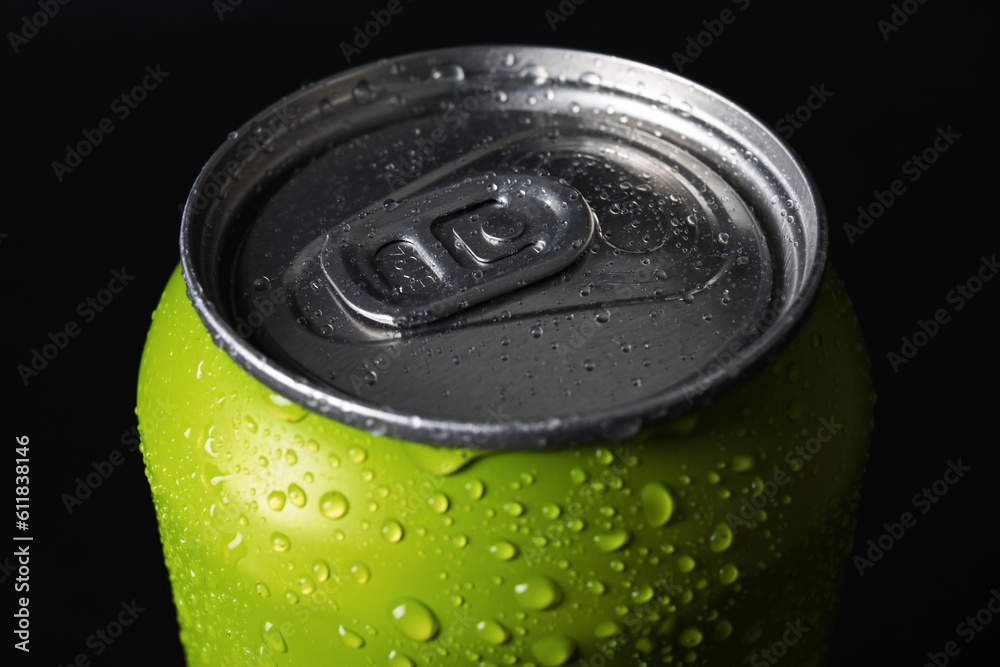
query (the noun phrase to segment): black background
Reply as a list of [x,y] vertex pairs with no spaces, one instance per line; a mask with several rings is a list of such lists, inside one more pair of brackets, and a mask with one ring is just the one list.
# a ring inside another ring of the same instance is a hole
[[[648,4],[587,0],[553,30],[545,13],[560,4],[410,2],[348,66],[339,47],[386,2],[328,3],[243,1],[220,15],[218,2],[74,2],[66,5],[15,52],[7,35],[0,49],[4,93],[0,263],[3,273],[3,454],[0,498],[14,499],[14,436],[31,437],[31,655],[15,652],[15,664],[66,665],[83,652],[97,665],[183,664],[177,626],[141,455],[121,441],[133,425],[136,375],[149,317],[178,256],[179,208],[200,168],[230,131],[284,94],[349,67],[412,51],[479,43],[548,45],[603,52],[679,72],[674,57],[727,7],[737,16],[681,73],[727,96],[771,125],[806,102],[813,85],[834,93],[788,141],[815,175],[829,213],[832,262],[847,281],[869,348],[879,400],[854,554],[912,507],[911,498],[959,458],[972,469],[863,576],[849,565],[831,665],[922,665],[949,641],[960,642],[954,665],[996,665],[1000,617],[967,644],[956,633],[956,624],[982,608],[999,583],[996,446],[998,280],[991,281],[959,311],[945,297],[1000,249],[995,203],[996,151],[992,90],[997,84],[996,12],[960,3],[906,1],[913,14],[885,39],[877,23],[894,12],[890,2],[782,4],[751,0],[745,11],[729,1]],[[16,369],[71,319],[83,325],[81,333],[25,387]],[[60,183],[50,166],[103,118],[112,117],[116,128]],[[952,317],[913,359],[894,372],[886,357],[941,307]],[[133,599],[145,611],[102,655],[95,656],[86,639]],[[61,497],[117,449],[125,462],[69,515]],[[147,66],[160,66],[169,76],[123,121],[108,110],[112,100],[141,82]],[[136,278],[91,323],[83,324],[76,305],[99,291],[122,266]],[[898,178],[907,190],[852,244],[843,228]],[[903,163],[931,145],[941,127],[961,136],[915,183],[902,170]],[[38,2],[5,1],[0,30],[20,32]],[[0,571],[0,591],[13,607],[15,574]],[[13,546],[14,516],[5,515],[0,542]],[[12,644],[13,619],[7,615],[0,636]],[[1,546],[0,561],[15,548]]]

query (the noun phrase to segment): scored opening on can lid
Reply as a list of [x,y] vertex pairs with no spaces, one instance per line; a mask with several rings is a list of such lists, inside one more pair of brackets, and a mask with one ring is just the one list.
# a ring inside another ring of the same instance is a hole
[[261,383],[307,409],[373,433],[436,445],[493,449],[526,449],[632,436],[647,425],[681,416],[727,392],[778,353],[802,321],[816,294],[826,259],[826,225],[816,188],[794,155],[768,128],[735,104],[680,76],[631,61],[590,53],[547,48],[471,47],[412,54],[363,66],[303,88],[253,118],[223,144],[203,168],[185,205],[181,234],[182,267],[190,298],[216,344]]

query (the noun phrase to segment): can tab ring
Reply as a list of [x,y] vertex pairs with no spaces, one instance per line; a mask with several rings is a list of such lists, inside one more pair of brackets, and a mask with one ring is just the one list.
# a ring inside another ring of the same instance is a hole
[[568,267],[585,251],[595,233],[596,219],[584,197],[576,189],[547,177],[510,172],[468,179],[396,202],[391,198],[373,210],[362,211],[329,232],[319,255],[321,271],[339,298],[357,314],[379,323],[405,328],[439,320],[466,308],[540,280]]

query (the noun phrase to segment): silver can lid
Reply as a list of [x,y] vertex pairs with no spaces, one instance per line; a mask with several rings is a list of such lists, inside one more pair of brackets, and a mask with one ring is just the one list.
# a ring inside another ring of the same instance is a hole
[[816,187],[795,156],[766,126],[735,104],[682,77],[635,62],[589,53],[546,48],[474,47],[419,53],[366,65],[303,88],[261,113],[229,137],[203,168],[184,207],[180,255],[190,298],[217,345],[267,387],[310,410],[373,433],[436,445],[496,449],[524,449],[629,437],[648,425],[682,416],[724,394],[773,357],[793,334],[815,297],[825,264],[826,226]]

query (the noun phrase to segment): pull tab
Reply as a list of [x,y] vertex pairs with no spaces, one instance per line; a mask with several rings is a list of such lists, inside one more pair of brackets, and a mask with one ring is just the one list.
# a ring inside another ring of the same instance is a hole
[[321,270],[337,294],[356,313],[374,321],[403,328],[441,319],[469,306],[503,294],[558,272],[573,263],[589,244],[595,229],[594,215],[580,192],[551,178],[509,173],[444,187],[400,201],[392,210],[382,209],[367,215],[360,224],[351,220],[329,233],[320,255]]

